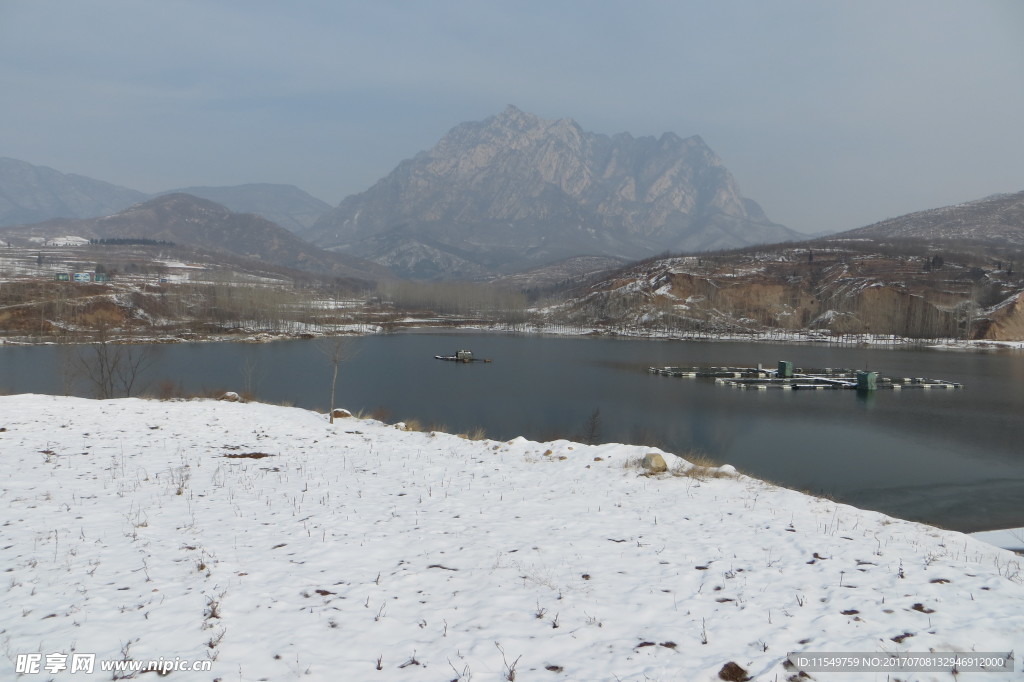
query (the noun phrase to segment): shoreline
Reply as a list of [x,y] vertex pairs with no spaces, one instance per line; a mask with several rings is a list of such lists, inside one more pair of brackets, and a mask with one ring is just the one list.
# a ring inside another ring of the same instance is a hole
[[1024,528],[1006,528],[966,533],[974,538],[992,545],[1015,553],[1024,557]]
[[[123,344],[229,343],[265,343],[289,340],[310,340],[340,336],[368,336],[403,333],[449,333],[466,332],[565,337],[570,338],[620,338],[633,340],[754,343],[854,347],[900,350],[911,348],[966,352],[1024,351],[1024,340],[1014,341],[971,340],[944,338],[916,339],[891,335],[848,334],[836,337],[828,334],[802,331],[706,334],[675,334],[636,329],[631,330],[591,328],[568,329],[569,325],[531,325],[527,328],[512,328],[496,323],[486,326],[475,323],[433,323],[425,321],[407,320],[392,326],[365,324],[336,325],[334,330],[319,329],[314,331],[255,330],[202,334],[193,332],[147,336],[113,336],[109,342]],[[59,341],[55,340],[34,340],[22,337],[0,337],[0,346],[35,346],[91,344],[94,340]]]
[[[992,546],[1024,556],[1024,526],[984,525],[981,530],[956,530],[934,521],[908,518],[870,507],[862,507],[839,496],[832,496],[797,487],[793,487],[770,478],[760,477],[743,469],[737,469],[732,463],[716,461],[714,466],[726,467],[737,475],[751,479],[769,486],[774,486],[812,497],[854,507],[867,512],[886,515],[910,523],[921,524],[947,532],[962,533]],[[42,396],[59,399],[85,400],[95,402],[113,402],[129,400],[140,400],[148,403],[223,402],[272,407],[283,407],[319,415],[327,415],[315,409],[265,401],[255,398],[243,398],[231,390],[221,395],[211,394],[166,398],[149,395],[104,399],[82,396],[75,396],[39,393],[25,393],[7,394],[1,397],[27,397]],[[649,449],[686,459],[686,455],[656,447],[623,442],[611,441],[592,446],[575,443],[581,447],[615,447]],[[385,426],[409,432],[418,431],[418,427],[410,427],[403,421],[393,423],[379,422]],[[433,429],[428,432],[432,435],[444,434],[454,437],[465,438],[465,434],[461,435]],[[512,440],[526,440],[538,443],[543,442],[532,436],[519,435]],[[366,419],[375,420],[356,416],[356,420]]]

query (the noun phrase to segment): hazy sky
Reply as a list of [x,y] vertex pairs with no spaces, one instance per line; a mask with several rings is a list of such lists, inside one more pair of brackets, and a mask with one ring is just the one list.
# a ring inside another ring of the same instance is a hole
[[1019,0],[641,0],[367,1],[323,0],[0,0],[0,155],[149,192],[184,186],[272,182],[294,184],[332,204],[366,189],[403,159],[431,146],[461,121],[484,119],[511,104],[545,118],[573,117],[586,130],[602,133],[701,135],[732,172],[745,196],[757,200],[773,220],[805,232],[854,228],[900,214],[1024,188],[1024,3]]

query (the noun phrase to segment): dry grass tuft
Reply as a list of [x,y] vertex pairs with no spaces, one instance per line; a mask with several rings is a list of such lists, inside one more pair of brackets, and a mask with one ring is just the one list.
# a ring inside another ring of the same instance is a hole
[[402,423],[402,430],[407,431],[423,432],[425,430],[423,424],[417,418],[412,418],[403,422]]
[[[731,472],[719,470],[720,464],[705,454],[692,452],[677,459],[675,463],[671,464],[667,473],[675,477],[684,477],[699,480],[705,480],[715,478],[732,478],[736,475]],[[638,469],[644,470],[642,457],[629,457],[622,463],[623,469]],[[665,455],[666,460],[670,462],[673,455]],[[641,475],[657,476],[648,472]]]
[[392,411],[385,407],[380,406],[369,412],[369,417],[375,420],[383,423],[387,423],[391,422],[393,415]]
[[458,434],[458,437],[472,441],[480,441],[486,439],[486,430],[482,427],[477,427],[468,432]]
[[713,478],[733,478],[734,474],[718,470],[721,465],[703,453],[688,453],[680,462],[670,469],[670,473],[674,476],[692,478],[698,480],[705,480]]

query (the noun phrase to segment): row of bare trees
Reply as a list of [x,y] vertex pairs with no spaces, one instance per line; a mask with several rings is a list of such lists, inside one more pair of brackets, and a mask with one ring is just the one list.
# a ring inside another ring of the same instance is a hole
[[382,285],[379,290],[381,297],[397,310],[411,312],[427,312],[442,316],[477,318],[508,325],[514,327],[527,324],[529,317],[527,309],[528,303],[526,293],[481,283],[453,282],[424,283],[418,282],[396,282]]
[[135,396],[146,389],[149,372],[157,363],[157,348],[151,344],[129,343],[115,335],[115,330],[110,325],[101,324],[87,343],[66,344],[58,347],[59,374],[63,382],[64,394],[86,392],[97,398],[104,399]]
[[358,309],[349,305],[348,293],[337,289],[299,288],[280,282],[266,281],[226,274],[209,273],[200,279],[131,287],[120,284],[83,284],[42,280],[31,280],[0,283],[0,309],[6,333],[62,342],[79,342],[90,339],[101,323],[113,326],[123,335],[132,335],[132,330],[205,332],[232,329],[280,332],[329,331],[341,323],[356,321]]

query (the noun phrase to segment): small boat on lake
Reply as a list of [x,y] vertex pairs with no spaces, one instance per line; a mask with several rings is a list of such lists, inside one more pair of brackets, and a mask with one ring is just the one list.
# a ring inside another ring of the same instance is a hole
[[483,359],[474,357],[473,352],[469,350],[459,350],[453,355],[446,356],[438,355],[435,356],[436,359],[441,360],[466,363],[475,362],[491,362],[491,359]]

